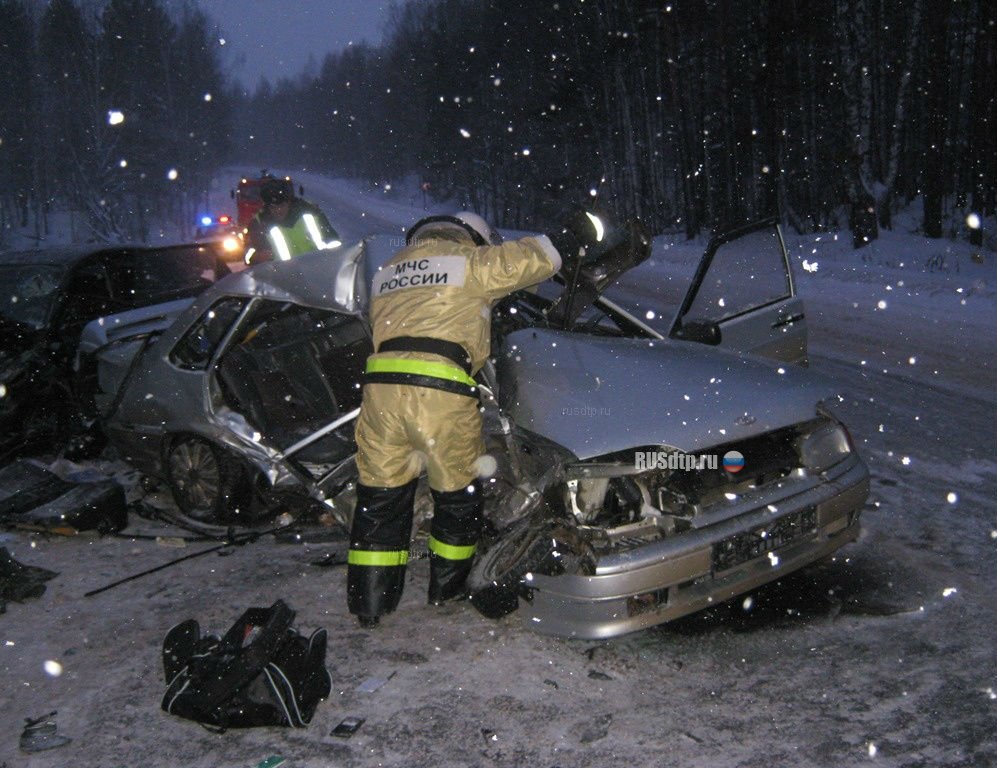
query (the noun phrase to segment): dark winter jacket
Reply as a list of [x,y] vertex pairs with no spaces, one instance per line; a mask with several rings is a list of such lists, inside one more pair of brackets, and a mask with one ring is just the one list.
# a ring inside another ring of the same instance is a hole
[[265,207],[253,218],[248,228],[248,246],[246,254],[247,263],[254,264],[275,259],[287,260],[303,253],[339,247],[341,243],[339,236],[321,209],[301,198],[295,198],[291,203],[286,217],[279,222],[273,215],[269,207]]

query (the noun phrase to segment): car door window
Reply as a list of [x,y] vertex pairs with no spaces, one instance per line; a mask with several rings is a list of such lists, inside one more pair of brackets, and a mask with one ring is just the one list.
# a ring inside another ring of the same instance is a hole
[[789,297],[792,289],[781,241],[775,226],[744,235],[722,244],[717,248],[686,314],[689,319],[708,322],[718,322]]
[[23,325],[36,330],[46,327],[59,298],[65,272],[64,268],[41,264],[0,265],[0,328],[16,328]]
[[81,266],[73,275],[68,284],[60,325],[65,328],[78,330],[78,327],[101,315],[111,311],[111,290],[107,272],[102,262],[95,262]]
[[231,326],[243,309],[245,301],[241,299],[227,298],[212,305],[191,327],[177,343],[171,351],[169,357],[170,361],[179,368],[186,370],[202,370],[206,369],[218,345],[223,339]]
[[[371,352],[370,338],[361,320],[353,315],[275,302],[258,302],[218,362],[218,379],[230,407],[238,411],[268,439],[283,449],[297,442],[341,415],[359,406],[362,395],[361,383],[366,359]],[[337,433],[329,433],[296,458],[322,463],[340,460],[352,450],[352,427],[348,425]]]
[[136,250],[128,258],[117,261],[112,276],[115,297],[125,305],[137,307],[195,295],[221,277],[219,265],[213,251],[207,247],[192,245],[182,247]]

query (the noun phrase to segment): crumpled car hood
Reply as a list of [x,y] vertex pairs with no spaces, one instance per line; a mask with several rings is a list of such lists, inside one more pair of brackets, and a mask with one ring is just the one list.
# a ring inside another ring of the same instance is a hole
[[637,447],[665,446],[686,452],[697,452],[814,418],[818,402],[837,393],[834,384],[823,376],[795,366],[729,352],[690,342],[597,337],[561,331],[526,329],[509,334],[496,360],[503,408],[517,425],[561,445],[583,460]]
[[[208,297],[209,302],[219,295],[252,296],[279,301],[288,301],[307,306],[335,309],[349,313],[358,313],[366,304],[366,284],[363,279],[364,257],[367,246],[364,240],[355,244],[332,250],[316,251],[300,255],[288,262],[266,262],[227,276],[202,293],[201,297]],[[202,306],[206,301],[202,298],[197,303]]]

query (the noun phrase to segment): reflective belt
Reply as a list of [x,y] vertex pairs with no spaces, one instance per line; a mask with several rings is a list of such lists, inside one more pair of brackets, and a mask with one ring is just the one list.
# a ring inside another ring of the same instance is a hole
[[472,368],[471,359],[464,347],[458,343],[430,337],[417,337],[399,336],[381,342],[376,351],[380,352],[397,351],[410,351],[430,353],[442,356],[452,361],[470,375]]
[[470,559],[475,553],[476,549],[476,545],[451,545],[430,536],[428,542],[428,547],[431,552],[439,556],[449,560],[463,560]]
[[459,369],[446,364],[417,360],[379,359],[368,359],[364,379],[364,384],[399,384],[431,388],[473,398],[479,397],[475,380]]
[[463,371],[448,364],[418,360],[388,359],[380,359],[374,358],[367,361],[366,372],[370,374],[383,373],[411,374],[417,376],[426,376],[464,384],[471,387],[477,387],[475,380]]
[[399,551],[383,551],[353,550],[351,549],[348,554],[348,565],[373,566],[385,567],[400,566],[407,564],[409,554],[407,550]]

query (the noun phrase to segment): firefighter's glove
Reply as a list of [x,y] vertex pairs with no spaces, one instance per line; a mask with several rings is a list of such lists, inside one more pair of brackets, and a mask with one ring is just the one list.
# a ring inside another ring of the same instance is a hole
[[561,274],[568,280],[572,280],[577,270],[599,253],[598,245],[603,235],[602,222],[595,217],[580,209],[570,214],[549,237],[561,256],[562,260]]

